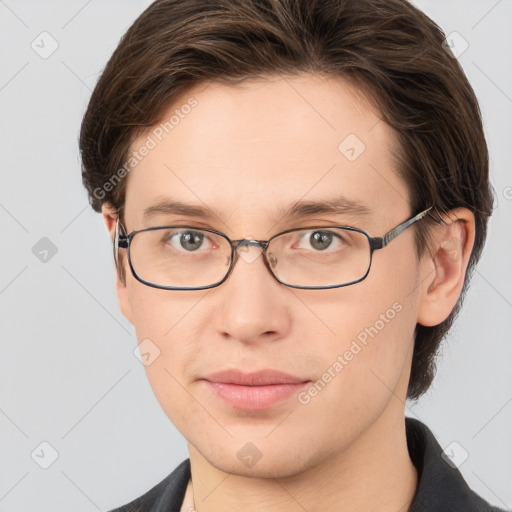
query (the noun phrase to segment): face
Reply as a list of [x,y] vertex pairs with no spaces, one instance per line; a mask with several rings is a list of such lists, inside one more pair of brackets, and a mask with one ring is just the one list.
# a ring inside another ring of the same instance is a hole
[[[418,312],[419,261],[415,250],[413,229],[407,230],[383,250],[375,252],[369,277],[356,285],[326,290],[305,290],[286,287],[272,277],[256,247],[246,249],[254,257],[240,258],[227,280],[216,288],[194,291],[157,290],[138,282],[127,268],[126,287],[119,285],[122,310],[134,324],[139,342],[149,338],[161,353],[146,369],[152,387],[164,411],[196,451],[213,466],[230,473],[257,476],[284,476],[296,474],[351,449],[367,428],[403,413]],[[391,154],[396,142],[391,130],[357,91],[344,81],[304,75],[291,78],[252,79],[233,87],[216,83],[194,87],[175,102],[163,118],[176,116],[172,130],[149,131],[133,143],[133,151],[147,143],[149,134],[156,143],[129,173],[123,224],[127,232],[154,226],[179,224],[222,231],[233,240],[250,238],[263,241],[284,230],[301,227],[345,225],[363,229],[373,236],[380,236],[411,215],[408,188],[398,176]],[[295,217],[284,213],[299,200],[323,203],[341,196],[368,209],[318,213]],[[234,370],[246,374],[268,370],[287,373],[286,384],[270,374],[267,381],[252,381],[253,387],[227,383],[230,377],[213,377],[215,373]],[[210,218],[163,210],[144,217],[145,210],[167,201],[178,201],[216,212]],[[246,463],[247,455],[258,461],[254,464]],[[121,259],[126,266],[126,251],[121,250]]]

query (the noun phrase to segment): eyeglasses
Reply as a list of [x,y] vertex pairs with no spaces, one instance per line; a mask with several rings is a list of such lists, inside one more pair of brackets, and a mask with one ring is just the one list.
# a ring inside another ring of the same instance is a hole
[[318,226],[290,229],[275,235],[268,240],[245,239],[232,241],[224,233],[209,229],[200,229],[187,225],[178,225],[151,227],[121,235],[119,219],[116,224],[114,251],[117,264],[119,249],[127,249],[128,261],[133,276],[142,283],[151,287],[168,290],[198,290],[212,288],[220,285],[227,279],[240,256],[249,263],[256,258],[249,255],[249,246],[259,246],[263,253],[265,265],[278,282],[289,287],[304,289],[326,289],[342,287],[358,283],[366,278],[370,270],[373,252],[383,248],[408,228],[426,216],[432,206],[396,226],[381,237],[372,237],[363,230],[345,226]]

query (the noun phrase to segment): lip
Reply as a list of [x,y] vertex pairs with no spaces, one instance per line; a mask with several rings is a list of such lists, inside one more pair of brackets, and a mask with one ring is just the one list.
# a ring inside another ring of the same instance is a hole
[[310,380],[298,377],[276,370],[267,369],[249,373],[245,373],[238,370],[226,370],[212,374],[202,379],[212,394],[234,408],[249,410],[262,410],[270,408],[298,393],[301,389],[309,384]]
[[234,369],[232,370],[226,370],[214,373],[203,379],[215,383],[234,384],[246,386],[259,386],[281,384],[296,384],[308,381],[308,379],[298,377],[279,371],[270,369],[266,369],[248,373],[245,373],[239,370]]

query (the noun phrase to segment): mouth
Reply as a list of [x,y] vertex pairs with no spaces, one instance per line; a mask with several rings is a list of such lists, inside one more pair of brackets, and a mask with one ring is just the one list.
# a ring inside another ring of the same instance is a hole
[[213,396],[234,408],[254,411],[268,409],[290,398],[298,393],[312,381],[298,377],[282,372],[274,370],[263,370],[251,373],[245,373],[238,370],[227,370],[210,375],[202,380]]

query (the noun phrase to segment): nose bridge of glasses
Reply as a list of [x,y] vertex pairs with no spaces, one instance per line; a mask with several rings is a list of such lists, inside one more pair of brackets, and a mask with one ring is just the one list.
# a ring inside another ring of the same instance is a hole
[[252,238],[249,237],[247,238],[233,241],[233,245],[238,249],[239,247],[243,247],[252,245],[260,247],[264,251],[268,245],[268,241],[262,240],[256,240]]
[[[250,238],[245,238],[245,239],[233,241],[233,246],[236,253],[247,263],[251,263],[257,259],[261,254],[263,252],[265,252],[268,246],[268,241],[261,240],[257,240]],[[249,251],[251,246],[257,247],[258,249],[253,251]]]

